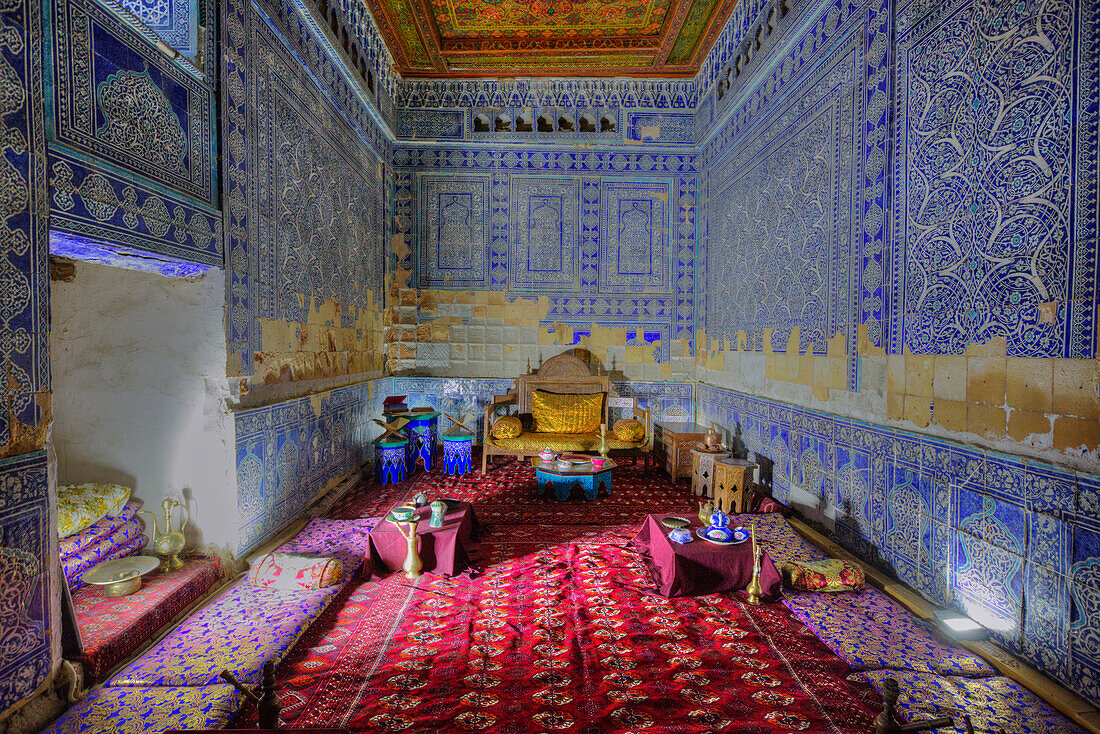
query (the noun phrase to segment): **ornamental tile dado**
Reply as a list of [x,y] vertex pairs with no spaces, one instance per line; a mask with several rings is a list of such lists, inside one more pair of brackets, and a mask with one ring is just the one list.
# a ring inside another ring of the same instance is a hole
[[178,193],[212,206],[217,205],[217,186],[214,176],[213,95],[209,88],[170,59],[118,17],[93,0],[76,0],[51,5],[52,45],[50,58],[53,92],[47,100],[48,133],[51,143],[134,173]]
[[1094,60],[1099,39],[1100,9],[1095,4],[1053,0],[1021,5],[974,0],[959,0],[929,7],[915,2],[904,5],[898,13],[894,180],[897,187],[893,240],[906,254],[894,260],[891,351],[924,354],[961,354],[968,343],[1005,337],[1009,356],[1091,358],[1096,352],[1097,222],[1100,204],[1096,181],[1098,162],[1097,120],[1098,80]]
[[50,607],[50,570],[56,563],[56,549],[50,547],[51,522],[49,505],[46,456],[44,451],[0,461],[0,588],[5,589],[0,604],[0,670],[0,707],[6,709],[31,695],[48,674],[52,664],[50,634],[53,629]]
[[[696,387],[697,422],[712,421],[729,432],[740,424],[747,447],[776,461],[774,495],[811,518],[833,528],[836,539],[865,558],[872,559],[936,603],[955,606],[989,627],[995,638],[1090,700],[1100,702],[1100,660],[1095,653],[1100,633],[1100,525],[1094,506],[1100,487],[1099,477],[1009,455],[982,451],[943,440],[852,420],[702,384]],[[799,469],[790,470],[792,451],[800,435]],[[1024,491],[1004,489],[1016,476],[1023,477]]]

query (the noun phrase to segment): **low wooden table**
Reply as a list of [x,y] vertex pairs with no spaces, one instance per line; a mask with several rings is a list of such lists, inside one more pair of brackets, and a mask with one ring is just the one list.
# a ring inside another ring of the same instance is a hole
[[664,421],[654,422],[653,431],[653,456],[655,464],[665,467],[674,484],[681,475],[690,475],[692,467],[692,449],[703,447],[707,428],[698,424]]
[[575,487],[581,489],[587,501],[595,500],[601,486],[609,496],[612,489],[612,471],[617,465],[611,459],[607,459],[603,465],[598,468],[589,463],[569,468],[560,468],[553,462],[544,462],[540,457],[535,457],[532,462],[536,472],[538,495],[543,495],[546,489],[552,489],[557,500],[567,500]]
[[693,495],[714,499],[715,461],[720,458],[727,458],[731,455],[725,451],[715,452],[696,448],[691,450],[692,458],[692,491]]

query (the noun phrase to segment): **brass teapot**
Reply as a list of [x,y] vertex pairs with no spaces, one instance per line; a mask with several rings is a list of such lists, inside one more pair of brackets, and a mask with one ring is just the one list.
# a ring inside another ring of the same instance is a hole
[[[161,530],[154,513],[140,509],[139,514],[149,515],[153,521],[153,551],[163,558],[159,569],[165,573],[181,568],[184,564],[179,555],[185,547],[186,539],[182,531],[190,519],[189,512],[186,506],[172,498],[166,497],[162,504],[164,515],[164,530]],[[173,522],[172,517],[173,509],[179,507],[187,516],[180,523],[178,529],[173,528]]]

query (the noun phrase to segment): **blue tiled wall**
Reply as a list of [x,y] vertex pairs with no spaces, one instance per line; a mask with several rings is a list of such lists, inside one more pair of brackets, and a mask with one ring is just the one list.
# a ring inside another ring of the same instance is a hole
[[305,397],[261,407],[237,411],[235,416],[238,516],[237,556],[245,554],[299,514],[329,483],[343,478],[372,457],[370,441],[380,432],[371,420],[380,416],[387,380],[373,380],[334,390],[319,397]]
[[[1100,701],[1100,508],[1096,475],[841,417],[844,413],[888,417],[883,385],[863,374],[864,361],[887,355],[959,355],[970,345],[1005,339],[1007,357],[1095,360],[1098,237],[1098,8],[1095,3],[970,0],[803,0],[764,36],[747,64],[737,62],[769,8],[765,2],[742,3],[698,76],[697,136],[703,187],[697,304],[708,341],[751,352],[783,352],[797,327],[799,352],[835,356],[838,335],[848,367],[844,389],[827,390],[826,413],[707,385],[698,387],[698,415],[730,427],[740,421],[750,447],[776,460],[776,493],[831,529],[838,540],[869,559],[876,559],[935,602],[955,604],[991,627],[1004,644],[1095,702]],[[696,377],[718,383],[748,379],[703,367]],[[761,377],[762,389],[781,396],[784,383]]]
[[1100,697],[1100,476],[1070,471],[1043,462],[977,449],[905,431],[892,429],[705,385],[697,386],[698,416],[732,430],[739,423],[748,447],[774,460],[774,495],[832,530],[835,538],[864,558],[876,561],[936,603],[956,606],[990,628],[1000,642],[1095,702]]
[[304,6],[294,0],[259,3],[235,0],[226,3],[223,40],[226,62],[223,67],[224,141],[223,169],[226,190],[227,338],[229,353],[239,355],[241,375],[254,373],[254,354],[263,349],[260,321],[267,319],[304,324],[312,299],[336,301],[341,306],[339,326],[350,327],[358,322],[363,311],[381,310],[383,282],[384,163],[389,157],[389,141],[357,81],[350,76]]
[[30,696],[46,679],[60,650],[58,605],[51,601],[57,578],[56,548],[51,521],[47,462],[42,425],[50,395],[48,298],[46,157],[43,101],[42,3],[35,0],[9,2],[0,9],[0,72],[5,80],[4,111],[0,123],[0,241],[0,286],[5,294],[0,316],[0,380],[4,407],[0,415],[0,517],[0,577],[4,590],[0,621],[0,637],[6,641],[0,650],[0,714]]

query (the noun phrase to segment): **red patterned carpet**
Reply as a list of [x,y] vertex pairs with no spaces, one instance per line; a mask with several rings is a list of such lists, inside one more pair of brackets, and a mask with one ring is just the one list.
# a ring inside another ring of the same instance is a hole
[[625,546],[647,512],[692,510],[685,485],[672,489],[665,474],[627,466],[616,471],[616,494],[589,503],[536,498],[532,470],[519,464],[495,470],[487,480],[476,473],[457,479],[432,474],[384,493],[366,485],[339,507],[339,513],[381,513],[397,501],[418,491],[469,500],[486,526],[482,535],[483,574],[449,579],[424,576],[413,584],[398,574],[353,586],[303,638],[278,670],[285,722],[297,726],[345,726],[358,731],[613,732],[867,732],[882,701],[870,686],[845,680],[850,670],[781,604],[749,607],[726,595],[668,600],[654,594],[642,561]]

